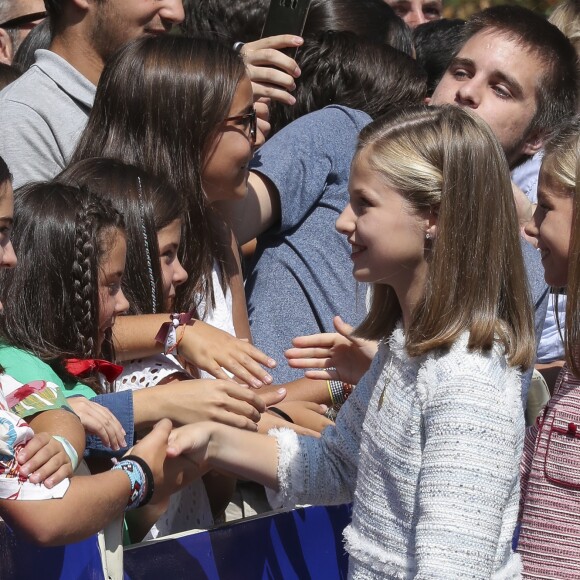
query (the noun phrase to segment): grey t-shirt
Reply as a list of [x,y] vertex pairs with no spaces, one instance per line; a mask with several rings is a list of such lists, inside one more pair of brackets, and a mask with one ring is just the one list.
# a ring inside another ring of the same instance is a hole
[[246,283],[247,306],[253,339],[257,346],[277,360],[278,366],[272,373],[276,382],[282,383],[303,377],[303,370],[288,368],[283,354],[295,336],[334,331],[332,318],[339,313],[350,324],[356,325],[364,319],[366,285],[357,283],[353,278],[349,243],[335,228],[336,219],[348,203],[348,178],[359,131],[372,120],[366,113],[340,106],[330,106],[300,118],[272,137],[256,154],[250,169],[266,176],[278,189],[281,205],[281,222],[258,238],[258,245]]
[[53,178],[65,167],[87,122],[97,88],[65,60],[50,50],[38,50],[35,54],[35,62],[27,72],[0,92],[0,154],[7,164],[13,176],[13,184],[15,188],[32,181],[43,181]]

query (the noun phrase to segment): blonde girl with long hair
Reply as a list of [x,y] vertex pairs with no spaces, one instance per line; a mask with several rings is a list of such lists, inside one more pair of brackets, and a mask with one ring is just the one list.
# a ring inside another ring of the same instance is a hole
[[519,461],[525,432],[519,372],[533,364],[534,350],[532,310],[527,293],[516,214],[505,156],[488,126],[461,108],[415,106],[378,119],[361,132],[349,182],[350,202],[337,221],[337,229],[346,236],[352,248],[353,274],[357,280],[372,283],[373,295],[369,314],[357,331],[359,336],[380,341],[372,365],[338,415],[336,425],[325,429],[320,439],[302,437],[285,429],[271,431],[270,436],[234,431],[221,425],[199,424],[174,430],[167,454],[184,454],[199,466],[221,467],[271,487],[274,505],[354,503],[352,522],[344,532],[352,578],[457,577],[485,578],[518,576],[522,564],[511,548],[519,497]]
[[522,463],[522,490],[518,550],[522,555],[525,578],[552,577],[571,579],[580,578],[578,563],[580,524],[580,428],[580,369],[579,347],[580,343],[580,119],[576,119],[570,126],[563,129],[547,146],[539,177],[538,204],[533,220],[526,226],[526,233],[536,238],[544,267],[546,283],[556,288],[565,287],[567,299],[564,339],[566,363],[558,376],[552,396],[535,424],[527,430]]

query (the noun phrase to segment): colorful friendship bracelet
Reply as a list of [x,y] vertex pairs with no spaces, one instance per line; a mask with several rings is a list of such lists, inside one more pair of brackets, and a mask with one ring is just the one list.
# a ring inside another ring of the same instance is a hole
[[[162,324],[155,338],[155,341],[164,345],[164,353],[165,355],[173,353],[177,354],[177,349],[185,333],[185,325],[187,325],[193,317],[193,312],[188,312],[186,313],[174,313],[170,315],[170,321]],[[184,326],[181,336],[178,340],[176,334],[177,327]]]
[[114,465],[113,470],[121,470],[125,472],[129,478],[131,487],[128,504],[124,511],[132,510],[145,505],[151,500],[154,490],[154,479],[150,468],[144,460],[134,455],[128,455]]
[[327,385],[329,392],[331,401],[333,406],[341,406],[345,402],[352,392],[354,387],[350,384],[335,380],[327,380]]

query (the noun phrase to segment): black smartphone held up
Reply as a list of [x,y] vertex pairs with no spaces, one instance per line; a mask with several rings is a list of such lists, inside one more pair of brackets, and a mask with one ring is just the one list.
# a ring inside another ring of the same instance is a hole
[[[271,0],[268,12],[262,33],[262,38],[284,34],[291,34],[301,36],[303,32],[310,5],[310,0]],[[281,50],[290,57],[295,58],[298,47]]]

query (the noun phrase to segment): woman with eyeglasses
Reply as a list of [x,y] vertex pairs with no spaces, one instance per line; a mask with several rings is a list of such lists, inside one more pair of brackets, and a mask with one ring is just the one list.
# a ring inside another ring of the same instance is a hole
[[[180,193],[184,227],[180,258],[189,276],[188,281],[179,287],[175,300],[175,312],[195,312],[199,318],[229,333],[217,334],[209,327],[204,344],[195,343],[188,324],[181,340],[182,329],[178,329],[179,353],[193,365],[219,378],[228,378],[207,346],[214,340],[227,351],[239,379],[255,387],[271,382],[270,376],[258,363],[268,366],[274,363],[247,342],[233,341],[232,336],[250,339],[237,249],[229,229],[212,206],[218,200],[243,198],[247,191],[248,168],[255,146],[261,144],[262,137],[257,135],[256,122],[251,84],[241,57],[234,50],[214,40],[169,36],[142,38],[127,45],[106,66],[98,86],[94,107],[71,162],[93,157],[110,157],[137,166],[161,178]],[[144,321],[124,320],[117,338],[118,350],[125,359],[160,351],[153,338],[167,316],[158,315]],[[253,359],[244,366],[240,359]],[[143,325],[135,332],[135,324]]]

